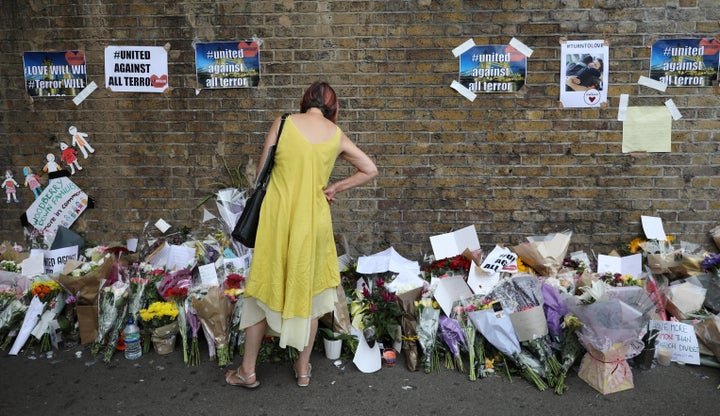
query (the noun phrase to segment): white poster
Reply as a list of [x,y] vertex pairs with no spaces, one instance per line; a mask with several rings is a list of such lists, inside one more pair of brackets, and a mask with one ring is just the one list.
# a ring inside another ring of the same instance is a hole
[[105,50],[105,86],[113,92],[139,92],[162,93],[168,88],[168,61],[166,48],[160,47],[133,46],[108,46]]
[[568,41],[562,44],[560,100],[564,108],[583,108],[598,107],[607,102],[607,97],[609,66],[609,49],[602,40],[590,40],[586,41]]
[[71,246],[53,250],[49,250],[31,249],[31,256],[38,256],[44,258],[44,273],[50,275],[60,274],[64,269],[69,260],[77,260],[79,252],[78,246]]

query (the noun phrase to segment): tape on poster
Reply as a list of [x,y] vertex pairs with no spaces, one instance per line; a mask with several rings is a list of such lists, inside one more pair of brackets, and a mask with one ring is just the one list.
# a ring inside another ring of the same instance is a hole
[[97,89],[97,84],[93,81],[92,81],[78,94],[73,98],[73,101],[76,106],[78,105],[93,92]]
[[452,52],[455,57],[457,57],[471,48],[475,46],[474,40],[472,39],[468,39],[467,41],[453,49]]
[[471,101],[474,101],[477,95],[465,87],[460,83],[457,81],[453,81],[451,84],[451,88],[452,88],[458,92],[466,98]]
[[654,80],[648,77],[642,76],[641,75],[638,81],[638,84],[641,85],[663,92],[665,92],[668,85],[664,83],[659,81]]
[[516,38],[512,38],[509,44],[511,46],[518,50],[521,53],[527,57],[530,57],[534,51]]

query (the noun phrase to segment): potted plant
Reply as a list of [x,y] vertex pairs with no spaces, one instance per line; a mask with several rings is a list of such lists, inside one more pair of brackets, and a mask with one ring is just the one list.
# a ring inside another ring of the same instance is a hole
[[357,347],[357,340],[354,335],[335,332],[328,328],[323,327],[319,329],[323,339],[324,350],[327,358],[333,360],[339,359],[345,349],[345,353],[354,354],[354,352]]

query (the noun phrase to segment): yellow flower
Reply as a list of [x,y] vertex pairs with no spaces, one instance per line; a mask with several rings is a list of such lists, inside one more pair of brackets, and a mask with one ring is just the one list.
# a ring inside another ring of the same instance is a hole
[[142,321],[155,326],[162,326],[173,322],[176,318],[179,312],[176,306],[173,302],[166,302],[158,301],[153,303],[146,309],[141,309],[139,312]]
[[529,273],[529,267],[525,265],[523,261],[518,257],[516,261],[517,261],[518,272],[523,273]]
[[630,253],[634,254],[639,252],[641,249],[640,244],[644,243],[646,241],[640,237],[637,237],[631,241],[628,245],[628,250],[629,248]]
[[570,314],[567,314],[564,319],[564,324],[566,327],[573,328],[577,329],[580,328],[581,324],[580,320],[574,315]]

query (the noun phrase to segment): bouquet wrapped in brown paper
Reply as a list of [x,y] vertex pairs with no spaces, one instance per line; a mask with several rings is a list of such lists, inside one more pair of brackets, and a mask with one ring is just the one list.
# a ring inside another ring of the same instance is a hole
[[93,342],[97,336],[98,324],[98,306],[99,292],[101,283],[108,275],[112,266],[112,262],[107,256],[98,267],[78,276],[74,276],[67,274],[61,274],[57,277],[57,281],[71,294],[76,297],[76,308],[81,344],[85,345]]
[[418,357],[417,313],[415,303],[420,300],[423,288],[419,287],[397,295],[398,302],[403,312],[401,318],[402,340],[402,350],[405,357],[406,365],[409,371],[417,371]]
[[219,366],[223,367],[231,363],[231,357],[229,347],[229,336],[230,320],[232,313],[232,306],[230,301],[218,286],[208,287],[207,293],[200,297],[192,297],[192,304],[196,311],[208,340],[214,343],[216,357]]
[[342,334],[351,334],[351,323],[349,310],[347,304],[347,298],[342,286],[338,285],[336,289],[338,298],[338,302],[335,304],[335,308],[333,312],[329,312],[319,319],[325,326],[332,329],[332,331]]
[[563,262],[566,256],[572,232],[568,230],[563,232],[552,234],[542,237],[528,237],[528,242],[521,243],[511,248],[521,259],[526,264],[530,266],[538,273],[543,276],[550,277],[554,277],[563,266]]

